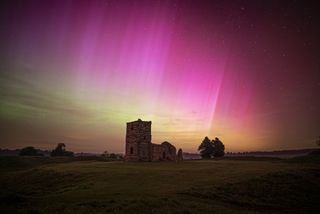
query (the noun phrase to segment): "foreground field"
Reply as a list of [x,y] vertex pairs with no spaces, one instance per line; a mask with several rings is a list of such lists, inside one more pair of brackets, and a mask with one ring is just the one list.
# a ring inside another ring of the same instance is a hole
[[320,208],[320,181],[320,159],[316,155],[289,160],[252,158],[248,159],[228,159],[205,161],[187,161],[180,163],[159,162],[147,163],[106,162],[93,160],[81,161],[75,159],[32,157],[34,158],[25,158],[13,157],[0,159],[0,186],[1,190],[0,197],[1,213],[152,213],[261,213],[282,213],[286,212],[295,213],[316,213]]

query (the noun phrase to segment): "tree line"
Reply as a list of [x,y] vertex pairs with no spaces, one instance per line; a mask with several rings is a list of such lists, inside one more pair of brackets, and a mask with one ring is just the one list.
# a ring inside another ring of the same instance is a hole
[[[66,150],[66,144],[62,143],[58,143],[55,149],[50,152],[50,156],[53,157],[65,156],[66,157],[75,157],[74,152]],[[19,153],[20,156],[44,156],[41,152],[41,150],[37,149],[32,146],[28,146],[23,148],[22,148]],[[123,156],[119,154],[111,153],[107,152],[109,151],[105,151],[99,156],[98,156],[93,155],[98,158],[99,157],[106,160],[119,160],[123,159]],[[79,153],[78,156],[82,156],[83,153]],[[89,156],[84,156],[87,157]]]
[[[54,157],[55,156],[64,156],[73,157],[74,155],[74,153],[65,149],[66,147],[67,146],[63,143],[58,143],[55,149],[51,151],[50,156]],[[43,156],[43,154],[39,153],[39,151],[32,146],[30,146],[22,148],[19,154],[21,156]]]
[[[203,159],[208,159],[222,157],[225,155],[225,148],[224,144],[220,141],[220,139],[216,137],[215,139],[211,140],[206,136],[201,143],[198,148],[198,150],[200,154]],[[65,149],[66,147],[67,146],[63,143],[58,143],[55,149],[51,151],[50,156],[66,156],[73,157],[74,153]],[[43,154],[38,152],[40,151],[36,149],[32,146],[28,146],[21,149],[19,155],[22,156],[43,156]],[[118,154],[112,153],[109,154],[108,151],[104,151],[101,157],[105,159],[123,159],[123,156]],[[320,135],[316,140],[316,144],[320,147]]]
[[[224,145],[217,136],[214,140],[211,140],[207,137],[206,136],[200,145],[199,144],[198,150],[200,154],[203,159],[208,159],[212,158],[223,157],[225,153],[224,151],[225,149]],[[58,143],[55,149],[51,151],[50,156],[54,157],[57,156],[62,156],[73,157],[74,155],[75,154],[71,151],[67,151],[66,149],[66,145],[63,143]],[[36,149],[32,146],[27,146],[29,147],[25,147],[20,151],[19,155],[22,156],[42,156],[44,155],[38,152],[40,151]],[[106,150],[101,156],[102,158],[109,159],[119,159],[118,155],[117,155],[113,153],[109,154]]]

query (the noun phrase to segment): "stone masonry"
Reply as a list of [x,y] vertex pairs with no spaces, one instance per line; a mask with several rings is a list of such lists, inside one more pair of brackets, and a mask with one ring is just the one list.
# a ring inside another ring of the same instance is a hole
[[152,144],[151,141],[152,136],[151,135],[151,121],[143,121],[139,118],[137,121],[129,122],[127,123],[126,136],[125,161],[151,161],[164,160],[173,161],[177,160],[176,149],[173,145],[168,142],[164,142],[161,144]]

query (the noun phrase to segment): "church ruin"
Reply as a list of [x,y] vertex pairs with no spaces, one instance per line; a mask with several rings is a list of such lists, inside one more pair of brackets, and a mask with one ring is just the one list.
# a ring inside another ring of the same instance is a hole
[[151,132],[151,121],[143,121],[139,118],[137,121],[129,122],[127,124],[126,133],[126,137],[125,160],[128,161],[153,161],[164,160],[173,161],[177,160],[176,148],[173,145],[166,141],[161,144],[154,144],[150,142],[152,137]]

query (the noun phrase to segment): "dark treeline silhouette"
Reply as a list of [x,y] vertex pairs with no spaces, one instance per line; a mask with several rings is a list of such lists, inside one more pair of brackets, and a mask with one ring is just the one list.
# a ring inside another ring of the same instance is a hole
[[74,155],[74,153],[70,151],[66,151],[65,149],[66,145],[63,143],[58,143],[57,147],[51,152],[51,156],[68,156],[73,157]]
[[64,147],[60,143],[60,146],[58,146],[53,150],[44,150],[38,149],[32,146],[25,147],[21,149],[6,149],[0,148],[0,157],[11,156],[46,156],[44,157],[53,156],[71,156],[71,152],[73,155],[73,157],[79,157],[82,159],[86,159],[107,160],[122,160],[123,158],[123,154],[113,153],[108,153],[107,151],[102,154],[96,153],[92,153],[84,152],[74,153],[70,151],[65,151],[66,143]]
[[319,149],[313,148],[310,149],[306,149],[284,150],[264,151],[256,151],[238,152],[228,152],[224,155],[229,156],[296,156],[305,155],[315,151]]
[[31,146],[27,146],[29,147],[25,147],[20,150],[19,155],[22,156],[43,156],[43,154],[39,153],[38,154],[38,150]]
[[225,149],[224,145],[217,137],[213,140],[212,141],[207,137],[206,136],[200,145],[199,144],[198,151],[200,151],[200,154],[203,159],[209,159],[215,157],[215,158],[219,157],[223,157],[225,153],[224,154]]
[[123,158],[124,157],[120,154],[110,153],[108,151],[104,151],[101,156],[103,159],[110,160],[122,160]]

